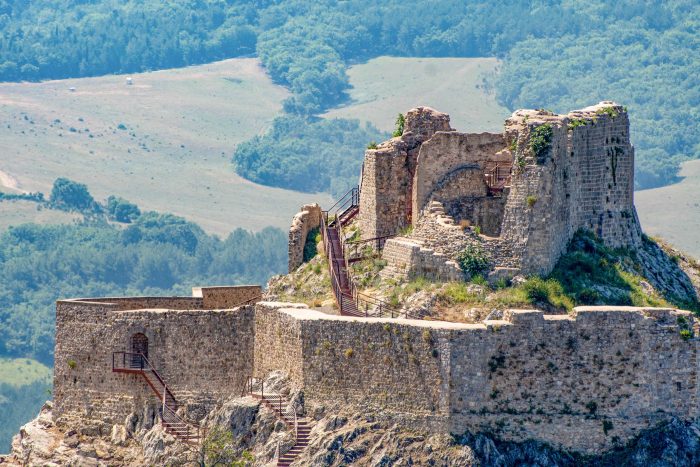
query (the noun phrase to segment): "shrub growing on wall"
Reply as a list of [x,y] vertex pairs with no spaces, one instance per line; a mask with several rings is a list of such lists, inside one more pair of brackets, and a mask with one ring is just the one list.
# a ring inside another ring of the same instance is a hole
[[552,126],[549,124],[542,124],[532,129],[530,136],[530,148],[534,156],[537,158],[538,162],[542,162],[550,146],[553,133]]

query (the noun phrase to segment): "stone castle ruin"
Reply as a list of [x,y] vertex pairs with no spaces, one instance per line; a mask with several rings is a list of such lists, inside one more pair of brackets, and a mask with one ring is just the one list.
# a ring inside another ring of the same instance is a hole
[[[668,308],[578,307],[568,314],[552,315],[536,310],[504,310],[502,317],[471,324],[358,314],[357,297],[344,273],[348,262],[333,252],[345,242],[337,226],[353,220],[362,239],[378,248],[387,264],[381,274],[406,277],[421,275],[444,280],[463,280],[466,276],[454,256],[465,248],[482,248],[488,258],[491,279],[550,272],[577,229],[589,229],[611,246],[636,246],[642,236],[633,202],[633,152],[626,109],[609,101],[603,103],[561,116],[545,111],[519,110],[508,119],[503,133],[461,134],[450,127],[449,116],[424,107],[407,112],[402,134],[366,152],[359,186],[334,218],[317,205],[307,205],[294,218],[289,238],[289,267],[292,272],[304,261],[304,247],[312,232],[320,229],[340,315],[298,304],[266,302],[259,287],[205,287],[194,291],[193,297],[76,299],[57,301],[54,383],[54,415],[61,425],[104,434],[134,423],[145,413],[160,421],[170,434],[186,442],[202,442],[197,423],[214,407],[250,391],[252,378],[263,379],[272,372],[282,372],[304,397],[294,402],[294,413],[306,417],[313,434],[313,411],[354,411],[397,422],[401,427],[431,433],[489,432],[509,441],[539,440],[567,450],[591,454],[622,445],[643,431],[672,418],[693,419],[700,416],[696,324],[692,313]],[[306,446],[308,433],[291,428],[296,440],[277,465],[289,465]],[[279,420],[290,426],[280,407]],[[356,300],[346,310],[344,299]]]
[[[519,110],[506,120],[503,133],[461,133],[451,128],[448,115],[426,108],[413,109],[406,114],[403,134],[366,151],[360,186],[359,225],[363,238],[390,236],[409,227],[414,228],[413,240],[390,239],[386,246],[388,265],[399,273],[451,279],[460,274],[455,263],[444,265],[466,244],[477,241],[489,254],[492,273],[498,277],[522,274],[545,274],[550,272],[577,229],[591,230],[611,247],[634,246],[642,237],[633,200],[634,151],[630,142],[628,117],[625,108],[612,102],[602,103],[564,115],[555,115],[548,111]],[[446,259],[429,258],[436,253]],[[472,226],[465,234],[463,226]]]

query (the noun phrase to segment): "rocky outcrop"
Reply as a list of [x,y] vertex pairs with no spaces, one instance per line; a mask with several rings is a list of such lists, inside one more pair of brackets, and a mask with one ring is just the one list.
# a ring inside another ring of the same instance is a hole
[[[518,465],[547,466],[636,466],[643,467],[680,466],[697,466],[700,462],[700,426],[696,423],[673,420],[645,432],[628,444],[608,453],[586,457],[576,453],[561,451],[543,443],[532,441],[518,443],[506,442],[487,434],[431,435],[402,428],[401,424],[389,423],[367,415],[348,413],[327,414],[322,407],[314,410],[315,422],[311,435],[311,443],[295,461],[295,465],[334,467],[347,465],[374,466],[430,465],[439,466],[505,466]],[[170,438],[156,425],[135,437],[122,426],[109,437],[82,435],[75,432],[63,432],[51,421],[51,407],[48,403],[37,418],[23,427],[20,434],[15,437],[12,454],[0,458],[0,464],[5,466],[83,466],[196,465],[212,451],[183,447]],[[273,465],[277,445],[289,437],[287,430],[269,409],[261,406],[250,396],[231,400],[207,416],[209,430],[223,430],[231,436],[224,452],[216,451],[225,460],[240,459],[245,451],[253,455],[249,465]]]

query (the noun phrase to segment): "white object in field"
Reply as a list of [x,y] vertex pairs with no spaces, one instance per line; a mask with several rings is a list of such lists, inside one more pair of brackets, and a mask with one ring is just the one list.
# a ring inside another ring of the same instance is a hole
[[126,80],[126,84],[128,85],[132,85],[133,83],[133,81],[131,77],[127,77]]
[[74,87],[70,87],[69,90],[71,92],[75,92],[76,90],[76,88]]

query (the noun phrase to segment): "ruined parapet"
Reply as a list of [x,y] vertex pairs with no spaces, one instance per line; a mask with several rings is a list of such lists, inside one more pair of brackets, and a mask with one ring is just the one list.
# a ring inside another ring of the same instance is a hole
[[192,292],[193,297],[202,298],[202,303],[201,308],[206,309],[225,309],[259,301],[262,297],[262,287],[259,285],[241,285],[237,286],[219,286],[193,287]]
[[415,140],[421,143],[426,141],[432,137],[435,133],[440,131],[445,132],[455,131],[450,125],[450,118],[448,114],[440,112],[429,107],[418,107],[408,111],[405,116],[404,133],[406,136],[409,132]]
[[316,203],[302,206],[301,211],[294,216],[289,232],[288,249],[288,271],[291,273],[303,263],[304,259],[304,249],[309,232],[320,227],[321,223],[321,207]]
[[[694,327],[693,313],[670,309],[623,307],[578,307],[569,315],[548,315],[538,310],[505,310],[503,319],[470,324],[418,320],[344,317],[327,315],[311,309],[293,309],[286,305],[258,304],[256,348],[260,349],[262,360],[255,359],[255,374],[264,375],[269,369],[281,368],[294,375],[295,383],[303,387],[307,411],[315,407],[355,409],[408,426],[437,433],[495,432],[500,439],[515,441],[538,440],[572,452],[599,453],[627,443],[642,431],[674,418],[690,421],[700,415],[698,404],[697,338],[683,332]],[[263,341],[257,342],[260,331],[266,333]],[[265,350],[274,348],[275,358]]]
[[420,277],[435,281],[457,281],[463,279],[463,272],[457,263],[444,254],[427,247],[421,241],[402,237],[398,237],[387,240],[382,253],[382,257],[387,263],[381,274],[384,278],[405,279],[412,279]]

